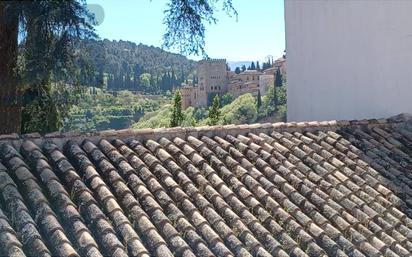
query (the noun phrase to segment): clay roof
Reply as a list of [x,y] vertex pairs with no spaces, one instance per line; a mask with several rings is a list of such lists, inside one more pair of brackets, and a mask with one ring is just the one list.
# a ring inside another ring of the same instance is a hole
[[412,251],[412,123],[409,116],[401,115],[390,119],[373,120],[234,125],[210,127],[111,131],[85,134],[11,135],[0,135],[0,255],[13,256],[211,256],[410,256]]
[[248,75],[246,74],[257,75],[255,74],[259,75],[263,73],[257,70],[247,70],[238,74],[235,75]]
[[275,71],[279,68],[275,67],[270,67],[272,68],[269,68],[263,71],[263,73],[266,73],[264,74],[271,72],[277,72]]

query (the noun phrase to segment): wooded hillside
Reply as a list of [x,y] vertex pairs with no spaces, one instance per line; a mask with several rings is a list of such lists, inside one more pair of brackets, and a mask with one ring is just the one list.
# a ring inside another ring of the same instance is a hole
[[175,87],[179,86],[189,78],[193,78],[193,73],[196,66],[196,62],[188,59],[183,55],[171,53],[163,50],[160,48],[121,40],[119,41],[112,41],[106,39],[102,40],[90,40],[84,41],[84,46],[88,54],[91,63],[96,70],[97,81],[102,82],[111,91],[123,90],[140,91],[148,93],[156,93],[165,92]]

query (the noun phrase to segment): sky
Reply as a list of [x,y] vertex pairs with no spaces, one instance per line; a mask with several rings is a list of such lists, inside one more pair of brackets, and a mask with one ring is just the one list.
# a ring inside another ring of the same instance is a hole
[[[206,25],[206,52],[210,58],[224,58],[230,61],[241,61],[264,60],[266,56],[271,55],[275,57],[280,57],[285,49],[284,16],[283,0],[233,0],[234,6],[238,13],[238,17],[228,17],[224,11],[217,12],[218,24]],[[101,39],[106,38],[112,40],[125,40],[161,47],[162,43],[162,36],[166,28],[163,23],[164,11],[166,7],[167,0],[90,0],[87,4],[95,5],[94,9],[102,7],[104,14],[96,14],[102,23],[96,27],[97,32]],[[200,60],[201,56],[189,56],[190,59]]]

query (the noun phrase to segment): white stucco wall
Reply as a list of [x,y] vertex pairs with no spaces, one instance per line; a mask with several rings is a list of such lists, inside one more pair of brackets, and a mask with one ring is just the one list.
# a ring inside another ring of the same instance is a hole
[[288,74],[287,88],[288,106],[288,121],[377,118],[394,115],[404,112],[412,113],[412,0],[285,0],[286,39]]

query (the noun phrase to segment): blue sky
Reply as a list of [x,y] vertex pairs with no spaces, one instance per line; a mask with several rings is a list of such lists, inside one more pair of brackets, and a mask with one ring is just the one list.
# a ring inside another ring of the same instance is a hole
[[[262,60],[268,55],[272,55],[276,57],[281,56],[285,48],[284,31],[284,15],[283,0],[233,0],[234,5],[239,14],[238,19],[229,17],[221,10],[216,16],[219,20],[216,25],[208,25],[206,35],[206,51],[210,58],[225,58],[230,61]],[[104,11],[104,19],[100,26],[96,27],[98,33],[101,38],[113,39],[117,40],[121,39],[160,47],[162,44],[162,36],[165,30],[165,25],[162,23],[167,0],[90,0],[87,4],[97,4],[103,7]],[[200,59],[200,57],[190,56],[193,59]]]

